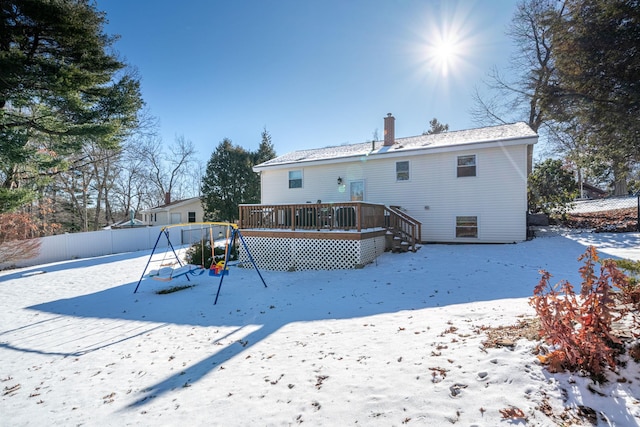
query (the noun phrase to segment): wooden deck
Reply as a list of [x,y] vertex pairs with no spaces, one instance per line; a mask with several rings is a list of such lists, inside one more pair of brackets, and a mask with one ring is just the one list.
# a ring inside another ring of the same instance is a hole
[[274,205],[252,204],[240,205],[238,225],[246,236],[246,230],[253,234],[272,237],[306,238],[344,240],[354,240],[361,233],[369,234],[382,231],[392,233],[394,243],[392,249],[417,251],[417,244],[421,242],[421,223],[405,214],[400,208],[362,202],[346,202],[338,203],[272,204]]

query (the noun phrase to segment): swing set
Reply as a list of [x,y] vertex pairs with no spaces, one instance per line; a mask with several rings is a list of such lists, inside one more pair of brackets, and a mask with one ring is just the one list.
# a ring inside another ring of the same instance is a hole
[[[244,248],[250,261],[258,274],[264,286],[267,287],[264,279],[258,268],[252,255],[237,225],[232,223],[224,222],[200,222],[196,223],[177,224],[162,227],[146,265],[134,291],[136,294],[151,263],[159,263],[159,268],[150,270],[146,277],[161,281],[168,281],[181,276],[185,276],[187,280],[191,281],[190,276],[195,276],[203,274],[207,268],[205,268],[205,242],[207,238],[205,233],[208,229],[208,238],[211,251],[211,263],[208,269],[210,276],[220,277],[219,283],[214,303],[217,304],[224,277],[229,274],[229,267],[240,264],[229,264],[232,248],[237,247],[236,240],[240,241]],[[187,264],[182,262],[173,245],[170,238],[170,229],[179,227],[191,231],[193,227],[200,227],[202,234],[200,241],[201,245],[201,265]],[[213,235],[213,227],[226,227],[226,235],[224,239],[224,258],[216,262],[215,249],[217,244]],[[166,239],[166,249],[161,260],[153,260],[159,243],[163,235]]]

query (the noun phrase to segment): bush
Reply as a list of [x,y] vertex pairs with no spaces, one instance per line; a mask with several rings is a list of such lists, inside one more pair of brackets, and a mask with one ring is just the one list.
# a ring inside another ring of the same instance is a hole
[[43,200],[37,210],[31,211],[25,208],[25,210],[20,212],[10,212],[0,213],[0,262],[7,263],[33,258],[38,254],[40,247],[40,241],[36,238],[55,233],[59,228],[58,224],[50,223],[38,217],[46,217],[51,211],[50,202]]
[[527,195],[528,199],[528,208],[530,213],[544,213],[548,215],[556,215],[563,216],[571,208],[571,203],[578,194],[578,188],[572,172],[564,167],[561,160],[548,159],[535,165],[533,170],[528,179]]
[[[636,331],[640,330],[640,261],[622,260],[616,261],[617,266],[627,274],[628,281],[620,288],[620,292],[617,296],[620,304],[625,307],[632,320],[634,328]],[[638,338],[638,332],[634,335]]]
[[624,259],[616,261],[617,266],[624,271],[625,271],[628,277],[630,287],[631,286],[636,286],[640,285],[640,261],[633,261]]
[[[185,257],[185,261],[190,264],[199,265],[206,269],[210,268],[213,260],[211,254],[211,247],[210,240],[205,238],[201,241],[193,244],[189,249],[188,247]],[[225,247],[214,247],[214,253],[215,263],[225,259]],[[229,260],[238,260],[238,250],[235,245],[231,245],[230,248]]]
[[573,286],[566,280],[552,287],[549,283],[550,273],[541,270],[542,278],[534,290],[534,296],[529,300],[540,319],[541,327],[541,334],[554,349],[548,354],[539,356],[540,361],[548,365],[550,372],[583,370],[600,382],[604,379],[605,368],[615,369],[617,356],[622,344],[620,340],[612,334],[612,323],[628,313],[629,307],[618,307],[615,303],[615,287],[623,291],[628,285],[628,279],[617,267],[614,260],[604,260],[597,278],[595,271],[595,265],[599,260],[595,247],[589,247],[579,260],[584,260],[584,265],[579,269],[582,280],[580,295],[575,294]]

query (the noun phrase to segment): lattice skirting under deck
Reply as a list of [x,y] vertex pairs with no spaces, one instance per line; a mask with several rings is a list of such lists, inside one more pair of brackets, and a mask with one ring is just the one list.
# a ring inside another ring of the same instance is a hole
[[[304,238],[290,238],[251,236],[244,235],[244,239],[259,269],[286,271],[347,269],[360,268],[371,262],[385,250],[385,236],[374,236],[357,240],[339,240]],[[240,244],[239,259],[240,263],[250,263],[245,248]]]

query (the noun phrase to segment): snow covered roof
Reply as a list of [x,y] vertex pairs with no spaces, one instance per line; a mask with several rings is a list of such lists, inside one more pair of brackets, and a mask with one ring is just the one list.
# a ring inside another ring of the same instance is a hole
[[106,229],[112,229],[127,228],[144,227],[148,225],[142,221],[136,218],[132,219],[134,220],[129,219],[118,222],[105,227],[103,228]]
[[170,210],[173,208],[179,207],[190,204],[197,200],[198,202],[200,199],[200,197],[193,197],[185,199],[173,201],[167,204],[160,205],[147,209],[141,210],[142,213],[147,213],[156,210],[162,211],[163,210]]
[[388,153],[397,153],[412,154],[409,152],[428,150],[440,148],[445,149],[471,144],[502,142],[513,140],[537,138],[537,134],[525,122],[472,129],[468,130],[454,131],[437,134],[415,136],[396,139],[392,146],[384,146],[383,141],[369,142],[304,150],[298,150],[275,158],[255,166],[255,170],[302,162],[310,162],[336,160],[357,156],[365,156],[382,155]]

